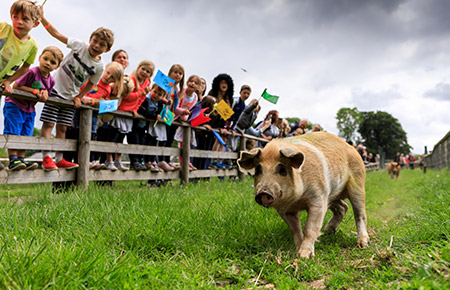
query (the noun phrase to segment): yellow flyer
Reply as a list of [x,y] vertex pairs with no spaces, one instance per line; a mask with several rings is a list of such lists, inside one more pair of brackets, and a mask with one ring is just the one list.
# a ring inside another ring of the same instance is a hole
[[221,117],[225,120],[229,119],[234,113],[234,112],[228,104],[223,100],[222,99],[219,103],[214,105],[215,110],[216,110]]

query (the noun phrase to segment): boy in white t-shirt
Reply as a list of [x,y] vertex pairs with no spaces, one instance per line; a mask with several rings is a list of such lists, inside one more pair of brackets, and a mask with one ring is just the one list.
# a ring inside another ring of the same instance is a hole
[[[53,26],[48,21],[44,16],[43,8],[41,5],[41,11],[42,17],[41,21],[44,26],[51,35],[66,45],[72,50],[64,59],[60,67],[56,72],[55,77],[56,83],[51,95],[61,99],[73,101],[75,105],[71,108],[45,104],[40,120],[43,122],[41,133],[41,137],[50,138],[53,128],[56,122],[56,138],[65,139],[65,134],[68,126],[70,126],[73,118],[74,108],[79,108],[81,104],[82,97],[91,90],[93,86],[97,84],[103,74],[104,66],[103,62],[101,58],[101,54],[110,50],[114,41],[113,31],[105,28],[99,28],[92,33],[89,40],[89,44],[79,40],[68,37],[62,34]],[[63,168],[70,169],[78,167],[78,164],[67,161],[63,158],[62,152],[56,152],[55,160],[56,164],[51,158],[48,151],[43,151],[44,158],[42,163],[45,170],[53,170],[59,168]],[[85,88],[79,90],[86,83]]]

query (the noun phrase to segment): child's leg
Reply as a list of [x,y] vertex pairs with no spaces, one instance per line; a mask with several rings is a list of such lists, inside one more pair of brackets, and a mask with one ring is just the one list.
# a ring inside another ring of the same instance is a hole
[[[56,135],[55,137],[59,139],[65,139],[66,136],[67,126],[62,124],[56,124]],[[56,163],[57,163],[63,159],[63,152],[59,151],[57,151],[55,155],[55,159]]]

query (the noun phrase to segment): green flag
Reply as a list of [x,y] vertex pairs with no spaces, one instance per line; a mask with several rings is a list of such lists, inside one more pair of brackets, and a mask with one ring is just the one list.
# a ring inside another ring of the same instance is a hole
[[268,94],[267,91],[267,89],[265,89],[261,96],[261,97],[270,102],[274,104],[276,104],[279,98],[278,96]]

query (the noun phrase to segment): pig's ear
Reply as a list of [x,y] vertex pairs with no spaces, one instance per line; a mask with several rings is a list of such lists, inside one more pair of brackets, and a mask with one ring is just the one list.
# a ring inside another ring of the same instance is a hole
[[261,152],[261,148],[256,148],[249,151],[251,152],[242,151],[240,157],[237,161],[239,167],[249,170],[255,167],[259,160],[259,156]]
[[287,147],[280,150],[280,154],[289,160],[291,164],[291,166],[297,169],[301,166],[304,160],[304,156],[302,152],[294,150],[288,147]]

